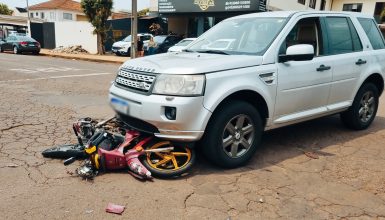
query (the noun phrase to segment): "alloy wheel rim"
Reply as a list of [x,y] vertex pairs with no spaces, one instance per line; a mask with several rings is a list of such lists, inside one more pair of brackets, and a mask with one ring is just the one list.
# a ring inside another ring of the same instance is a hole
[[368,91],[363,96],[360,102],[359,115],[360,120],[364,123],[366,123],[369,121],[370,121],[374,114],[375,108],[375,99],[373,93],[374,92]]
[[18,48],[14,47],[14,54],[17,54],[17,49]]
[[241,114],[232,118],[226,125],[223,132],[222,139],[222,147],[225,153],[231,158],[238,158],[242,156],[248,152],[253,144],[254,140],[255,128],[253,122],[249,116]]
[[183,168],[187,166],[190,162],[192,157],[192,153],[190,149],[186,147],[180,147],[171,145],[171,143],[167,141],[163,142],[160,142],[148,148],[152,150],[160,148],[173,146],[174,148],[175,149],[169,152],[163,152],[147,153],[147,161],[149,165],[150,166],[154,169],[161,171],[175,171]]

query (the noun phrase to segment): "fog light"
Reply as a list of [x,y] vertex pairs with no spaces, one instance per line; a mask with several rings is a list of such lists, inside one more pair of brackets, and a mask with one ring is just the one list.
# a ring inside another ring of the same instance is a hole
[[176,107],[165,107],[165,115],[167,119],[172,120],[176,120],[176,116],[177,110],[176,112]]

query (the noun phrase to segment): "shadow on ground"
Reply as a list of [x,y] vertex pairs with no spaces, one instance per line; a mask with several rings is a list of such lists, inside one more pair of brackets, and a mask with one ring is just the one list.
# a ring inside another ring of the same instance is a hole
[[317,119],[302,123],[269,131],[264,134],[260,148],[256,153],[249,163],[242,167],[230,170],[220,168],[208,162],[200,152],[198,146],[198,159],[191,173],[187,178],[198,175],[207,175],[224,172],[233,174],[240,173],[252,170],[263,170],[270,172],[269,167],[289,159],[303,155],[306,152],[311,152],[320,157],[329,157],[335,155],[322,151],[330,146],[339,145],[343,146],[348,142],[385,129],[385,118],[377,116],[372,125],[367,130],[357,131],[347,129],[341,122],[338,115],[334,115]]

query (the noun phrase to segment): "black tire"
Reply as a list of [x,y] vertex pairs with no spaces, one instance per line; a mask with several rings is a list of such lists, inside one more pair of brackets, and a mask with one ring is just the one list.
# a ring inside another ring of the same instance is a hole
[[[241,101],[231,101],[224,104],[212,117],[207,127],[200,146],[205,157],[215,164],[225,168],[235,168],[244,165],[252,158],[260,144],[263,128],[261,117],[257,109],[249,103]],[[224,147],[222,146],[227,138],[228,146]],[[242,124],[242,128],[238,128],[237,123]],[[244,117],[243,122],[242,121],[241,117]],[[237,147],[233,147],[234,144]]]
[[355,98],[351,107],[346,111],[340,114],[341,120],[345,126],[351,129],[358,130],[363,130],[369,127],[373,121],[376,115],[378,109],[379,99],[379,92],[377,87],[372,83],[366,83],[361,86]]
[[126,56],[130,57],[131,55],[131,46],[127,51],[127,52]]
[[33,55],[39,55],[40,52],[38,51],[34,52],[33,51]]
[[[195,150],[186,146],[176,146],[167,141],[157,142],[155,145],[146,148],[150,149],[154,146],[159,146],[152,149],[174,146],[172,147],[176,148],[170,152],[184,152],[189,153],[190,156],[188,157],[181,156],[177,158],[178,162],[181,162],[182,166],[177,169],[172,169],[172,162],[163,164],[163,167],[159,168],[154,168],[154,163],[159,162],[160,158],[154,153],[148,153],[144,156],[140,158],[143,165],[151,172],[152,176],[160,178],[172,178],[180,176],[184,174],[187,174],[194,164],[196,160],[196,155]],[[157,159],[159,161],[153,161]],[[171,154],[166,154],[169,155]]]
[[0,53],[4,52],[3,48],[0,46]]

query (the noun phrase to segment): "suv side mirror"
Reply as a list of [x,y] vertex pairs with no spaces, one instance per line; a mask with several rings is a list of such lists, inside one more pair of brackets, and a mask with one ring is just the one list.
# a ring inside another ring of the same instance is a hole
[[297,44],[299,45],[294,45],[287,48],[286,54],[282,55],[279,55],[279,62],[282,63],[289,61],[308,61],[313,59],[314,57],[314,48],[312,45],[308,44]]

